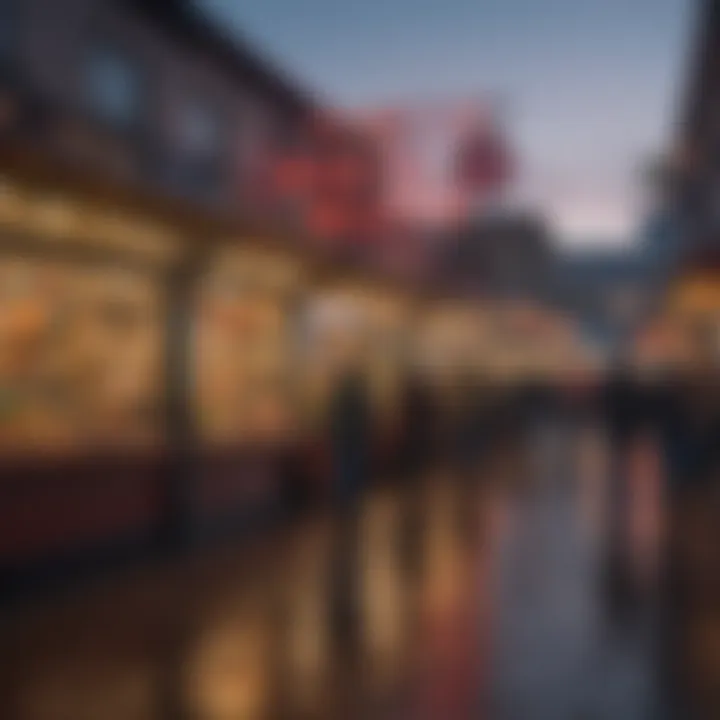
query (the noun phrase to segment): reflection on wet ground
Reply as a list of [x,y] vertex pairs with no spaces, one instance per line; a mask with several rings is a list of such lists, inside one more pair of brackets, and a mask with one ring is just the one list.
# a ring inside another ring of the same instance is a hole
[[[159,568],[140,569],[100,584],[10,611],[2,619],[0,717],[10,720],[313,718],[486,718],[496,720],[662,719],[667,705],[658,682],[658,595],[653,591],[660,536],[658,474],[651,445],[639,447],[632,463],[630,558],[635,590],[631,609],[620,618],[608,612],[603,584],[604,488],[609,465],[601,437],[596,430],[545,424],[512,456],[488,458],[471,492],[443,471],[431,472],[411,491],[423,500],[414,507],[399,488],[374,491],[358,514],[358,562],[344,624],[336,622],[338,522],[322,515],[239,547],[223,548]],[[720,667],[719,614],[709,611],[694,624],[702,628],[705,668]],[[403,541],[405,532],[414,532],[410,552]],[[709,708],[716,687],[706,681]],[[416,507],[415,525],[408,520],[408,508]],[[349,583],[352,571],[340,575]]]

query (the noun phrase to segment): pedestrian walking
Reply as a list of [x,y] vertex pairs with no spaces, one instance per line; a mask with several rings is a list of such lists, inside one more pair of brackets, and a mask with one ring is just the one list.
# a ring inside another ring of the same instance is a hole
[[352,644],[356,640],[359,621],[360,569],[360,513],[362,500],[369,481],[371,446],[371,427],[370,406],[365,378],[360,367],[350,367],[341,375],[332,399],[329,417],[332,472],[332,492],[334,503],[334,536],[332,566],[332,587],[331,610],[336,637],[344,645]]

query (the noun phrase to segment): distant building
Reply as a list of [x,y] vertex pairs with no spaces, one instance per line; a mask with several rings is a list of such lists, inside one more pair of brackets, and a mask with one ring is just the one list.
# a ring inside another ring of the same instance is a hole
[[615,344],[640,321],[652,302],[656,269],[648,254],[641,249],[578,251],[559,255],[554,263],[552,290],[554,304],[579,318],[589,336],[606,346]]
[[703,0],[696,4],[698,12],[684,102],[681,108],[678,133],[668,167],[664,197],[666,209],[672,213],[679,230],[678,242],[684,253],[695,253],[705,246],[720,244],[720,167],[718,160],[720,149],[720,120],[717,109],[720,98],[720,0]]
[[468,221],[448,234],[448,240],[441,245],[438,266],[448,282],[468,293],[497,298],[527,299],[542,300],[546,299],[551,277],[552,251],[548,228],[542,218],[531,213],[519,213],[483,217]]

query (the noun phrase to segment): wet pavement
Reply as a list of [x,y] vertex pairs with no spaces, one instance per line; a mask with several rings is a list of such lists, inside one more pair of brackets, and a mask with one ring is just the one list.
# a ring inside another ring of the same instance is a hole
[[338,522],[325,513],[300,521],[296,526],[171,563],[139,569],[3,612],[0,654],[0,717],[7,720],[82,720],[294,718],[486,718],[490,720],[662,720],[664,704],[657,679],[657,595],[653,589],[660,534],[659,479],[651,448],[639,448],[632,472],[630,560],[636,591],[628,613],[609,613],[602,570],[606,517],[603,500],[609,462],[598,430],[545,423],[514,453],[490,456],[478,473],[478,487],[460,492],[458,482],[445,470],[430,471],[417,486],[419,529],[408,554],[402,541],[409,506],[397,487],[373,491],[357,515],[358,570],[345,558],[346,614],[337,614]]
[[[506,719],[569,720],[577,718],[649,718],[654,699],[652,611],[650,604],[636,606],[633,622],[618,628],[608,612],[602,587],[600,569],[603,555],[602,508],[592,475],[578,478],[576,467],[569,466],[562,456],[546,458],[525,493],[513,502],[512,530],[505,533],[500,551],[500,586],[498,594],[502,600],[497,619],[494,689],[495,701],[492,717]],[[592,452],[592,437],[583,437],[570,444],[583,453]]]

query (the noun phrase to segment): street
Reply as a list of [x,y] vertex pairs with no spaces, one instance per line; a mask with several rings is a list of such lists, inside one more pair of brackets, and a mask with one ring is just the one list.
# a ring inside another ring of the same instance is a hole
[[[653,547],[657,549],[658,506],[652,507],[653,491],[633,492],[633,567],[641,589],[630,615],[619,626],[607,610],[600,581],[604,517],[602,508],[605,455],[598,429],[545,425],[533,432],[520,458],[488,457],[475,490],[471,532],[459,522],[456,482],[441,470],[429,473],[423,485],[421,572],[407,572],[398,549],[404,503],[397,488],[375,490],[365,503],[359,517],[358,612],[355,643],[334,631],[331,621],[333,524],[325,513],[301,520],[297,526],[166,564],[121,572],[87,587],[44,598],[4,616],[2,717],[12,720],[116,718],[246,718],[289,717],[486,718],[502,720],[657,718],[660,700],[655,675],[655,594],[650,590]],[[641,476],[653,464],[638,462],[633,485],[652,484],[653,478]]]

